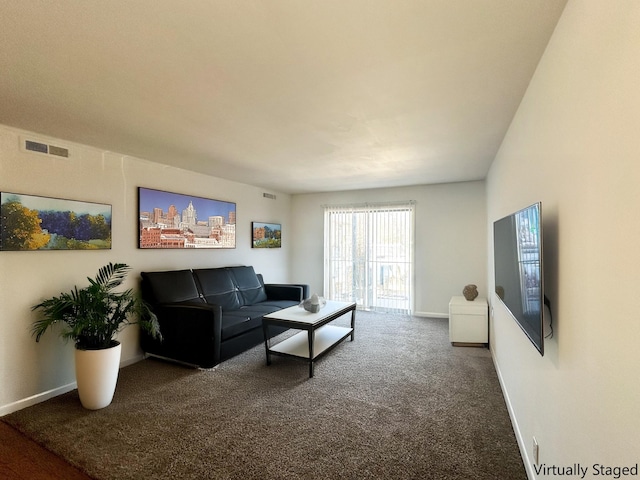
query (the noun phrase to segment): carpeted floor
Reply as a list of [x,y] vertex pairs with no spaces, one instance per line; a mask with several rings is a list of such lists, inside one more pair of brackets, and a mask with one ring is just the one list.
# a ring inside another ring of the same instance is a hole
[[[355,342],[345,341],[316,364],[314,379],[309,379],[307,364],[291,359],[276,356],[267,368],[261,345],[210,370],[194,370],[150,358],[121,370],[114,402],[107,408],[95,412],[82,409],[75,391],[3,417],[6,421],[97,479],[374,479],[527,479],[490,354],[487,349],[450,346],[447,320],[357,312]],[[348,316],[335,322],[347,324]]]

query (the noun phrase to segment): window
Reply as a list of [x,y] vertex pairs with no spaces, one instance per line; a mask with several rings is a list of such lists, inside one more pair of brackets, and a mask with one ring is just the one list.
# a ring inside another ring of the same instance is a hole
[[324,291],[327,298],[339,301],[355,301],[359,309],[404,313],[411,313],[413,307],[414,202],[405,202],[398,204],[373,204],[350,206],[325,206],[325,256]]

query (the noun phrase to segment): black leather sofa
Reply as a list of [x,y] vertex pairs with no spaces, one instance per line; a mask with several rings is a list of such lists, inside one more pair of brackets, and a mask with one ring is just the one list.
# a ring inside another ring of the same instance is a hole
[[[280,309],[296,305],[308,296],[308,286],[303,284],[264,284],[262,275],[256,274],[252,266],[236,266],[230,267],[149,272],[142,272],[141,292],[143,298],[158,317],[163,338],[160,342],[141,331],[141,348],[145,353],[204,368],[210,368],[263,342],[262,316]],[[269,335],[277,335],[286,329],[269,329]]]

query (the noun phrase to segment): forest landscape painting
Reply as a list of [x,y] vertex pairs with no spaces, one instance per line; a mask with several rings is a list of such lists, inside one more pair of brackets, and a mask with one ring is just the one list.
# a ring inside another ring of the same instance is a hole
[[0,192],[0,250],[7,251],[52,250],[87,250],[110,249],[112,244],[111,227],[112,209],[111,205],[80,201],[21,194]]

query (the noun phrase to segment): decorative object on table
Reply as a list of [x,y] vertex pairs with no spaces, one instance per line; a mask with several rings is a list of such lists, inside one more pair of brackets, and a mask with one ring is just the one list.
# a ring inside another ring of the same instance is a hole
[[166,248],[177,249],[193,248],[198,249],[227,249],[236,247],[236,207],[235,203],[139,187],[138,192],[139,218],[139,248],[150,249]]
[[326,299],[317,295],[318,294],[313,294],[311,297],[301,302],[300,306],[311,313],[316,313],[320,311],[326,304]]
[[272,223],[252,222],[252,248],[281,248],[281,224]]
[[465,286],[463,290],[463,294],[466,300],[469,301],[473,301],[478,295],[477,286],[473,284],[470,284]]
[[78,250],[111,249],[111,223],[112,209],[111,205],[22,194],[0,192],[0,250],[15,251],[40,250]]
[[38,342],[43,334],[51,327],[60,322],[66,324],[66,328],[59,333],[64,340],[72,339],[75,344],[76,379],[81,403],[87,409],[95,410],[106,407],[111,403],[115,390],[119,368],[121,344],[113,337],[127,325],[138,323],[142,329],[157,337],[161,337],[157,318],[143,301],[137,298],[132,289],[117,293],[112,290],[123,283],[130,268],[127,264],[110,263],[100,269],[95,279],[88,278],[90,285],[79,290],[77,286],[69,293],[62,293],[58,296],[47,299],[32,307],[32,310],[42,309],[43,317],[32,324],[32,333]]

